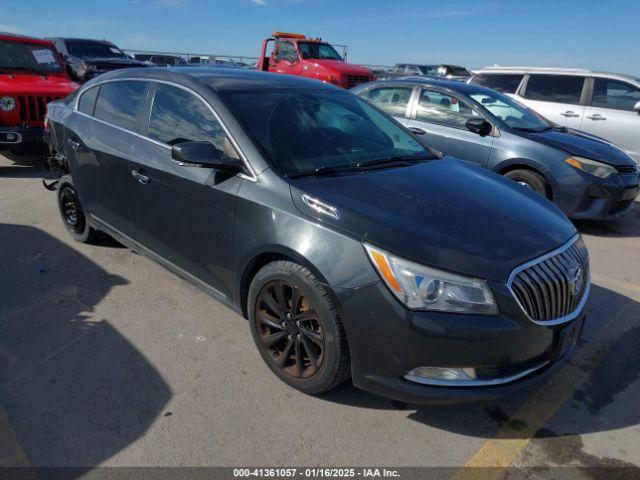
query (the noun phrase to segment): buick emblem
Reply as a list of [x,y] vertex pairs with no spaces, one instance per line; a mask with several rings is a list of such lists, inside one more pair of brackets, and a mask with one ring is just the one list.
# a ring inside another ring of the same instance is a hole
[[570,292],[574,297],[578,297],[582,293],[583,285],[583,270],[581,266],[576,264],[569,267],[568,272],[569,288]]

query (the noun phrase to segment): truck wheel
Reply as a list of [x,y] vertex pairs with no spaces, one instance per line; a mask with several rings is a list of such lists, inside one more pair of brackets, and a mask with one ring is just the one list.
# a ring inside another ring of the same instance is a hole
[[350,359],[346,336],[333,301],[322,285],[308,269],[291,261],[276,261],[265,266],[255,275],[248,292],[248,314],[253,337],[261,356],[271,370],[285,383],[307,394],[319,394],[330,390],[350,377]]
[[543,176],[529,170],[522,169],[518,169],[507,172],[504,176],[511,179],[528,188],[536,192],[546,198],[550,199],[550,186]]
[[66,175],[59,180],[57,192],[58,206],[64,224],[67,230],[76,241],[84,243],[89,243],[96,238],[96,232],[89,224],[70,176]]

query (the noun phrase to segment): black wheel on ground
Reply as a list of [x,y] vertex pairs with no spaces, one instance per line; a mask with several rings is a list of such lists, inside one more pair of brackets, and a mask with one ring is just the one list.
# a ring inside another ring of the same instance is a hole
[[311,271],[300,265],[290,261],[276,261],[265,266],[256,274],[249,288],[247,309],[253,337],[260,354],[269,367],[279,378],[292,387],[309,394],[319,394],[330,390],[350,377],[350,358],[345,332],[332,299]]
[[59,180],[57,192],[58,206],[64,224],[67,230],[75,240],[84,243],[89,243],[95,239],[97,232],[89,224],[70,176],[66,175]]
[[546,198],[550,198],[550,188],[548,183],[545,178],[541,175],[532,171],[523,169],[518,169],[507,172],[504,176],[511,179],[528,188],[536,192]]

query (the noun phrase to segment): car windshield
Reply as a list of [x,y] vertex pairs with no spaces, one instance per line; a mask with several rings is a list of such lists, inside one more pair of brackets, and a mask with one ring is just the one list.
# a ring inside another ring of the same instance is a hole
[[298,47],[304,59],[325,59],[342,61],[343,59],[340,55],[334,48],[334,47],[328,44],[313,42],[298,42]]
[[473,93],[468,96],[475,101],[508,126],[517,130],[534,132],[548,130],[553,126],[539,114],[509,97],[500,93],[491,91],[484,91],[481,93]]
[[72,41],[65,41],[66,46],[68,51],[71,56],[82,58],[126,58],[127,56],[118,48],[116,46],[101,42],[93,41],[82,41],[74,40]]
[[290,177],[305,172],[335,168],[357,168],[369,162],[434,158],[433,154],[420,144],[406,131],[387,116],[350,93],[341,91],[266,91],[236,92],[228,94],[227,102],[232,110],[277,171]]
[[0,40],[0,71],[31,71],[41,73],[60,73],[62,69],[58,61],[55,51],[45,45]]

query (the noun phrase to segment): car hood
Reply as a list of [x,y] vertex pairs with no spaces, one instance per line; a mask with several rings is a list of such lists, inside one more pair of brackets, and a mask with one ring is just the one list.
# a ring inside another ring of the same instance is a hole
[[[514,268],[559,246],[576,234],[575,228],[553,204],[518,184],[486,170],[449,157],[406,167],[362,172],[354,174],[328,177],[305,177],[291,181],[291,190],[294,204],[303,213],[365,241],[425,265],[486,279],[505,282]],[[314,211],[302,201],[303,193],[338,208],[340,216],[337,220]]]
[[601,138],[581,131],[565,128],[550,130],[537,133],[519,132],[520,131],[513,132],[517,135],[532,139],[541,143],[563,150],[569,154],[588,158],[615,166],[631,166],[636,163],[624,152],[612,144]]
[[371,75],[371,71],[366,68],[361,66],[348,63],[343,61],[322,59],[306,59],[310,62],[317,65],[334,71],[338,73],[344,74],[363,75]]
[[76,90],[80,86],[66,77],[54,75],[45,76],[35,73],[21,73],[0,74],[0,94],[15,94],[30,95],[59,96],[64,97]]

